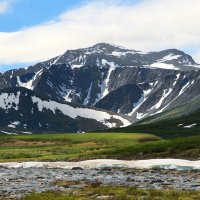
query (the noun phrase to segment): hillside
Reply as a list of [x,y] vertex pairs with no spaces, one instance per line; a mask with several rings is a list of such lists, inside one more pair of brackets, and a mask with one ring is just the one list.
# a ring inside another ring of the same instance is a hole
[[131,120],[125,116],[124,117],[114,113],[102,110],[91,108],[77,104],[69,103],[61,101],[53,101],[49,98],[45,98],[38,95],[32,91],[24,88],[19,88],[13,89],[0,90],[0,113],[1,117],[0,124],[0,133],[13,134],[23,133],[46,132],[52,133],[61,132],[80,132],[91,131],[99,129],[106,129],[114,127],[126,126],[130,124]]
[[159,114],[149,117],[138,122],[130,126],[121,129],[117,129],[109,130],[112,132],[134,132],[149,133],[154,134],[160,137],[165,138],[185,137],[200,134],[200,100],[198,99],[197,99],[186,104],[169,110]]

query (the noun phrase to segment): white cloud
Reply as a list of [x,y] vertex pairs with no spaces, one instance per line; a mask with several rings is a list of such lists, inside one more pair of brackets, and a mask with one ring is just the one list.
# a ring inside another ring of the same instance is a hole
[[2,14],[6,13],[9,9],[10,8],[11,2],[10,0],[0,0],[0,14]]
[[[20,62],[34,62],[47,59],[62,53],[66,50],[76,48],[89,46],[99,42],[111,42],[120,45],[140,50],[156,50],[168,48],[190,49],[197,49],[196,54],[200,54],[200,4],[199,0],[142,0],[135,4],[126,4],[114,1],[105,1],[88,3],[72,10],[66,12],[60,15],[57,20],[49,22],[34,27],[30,27],[14,33],[0,33],[0,63],[7,64]],[[198,57],[200,63],[200,57]]]

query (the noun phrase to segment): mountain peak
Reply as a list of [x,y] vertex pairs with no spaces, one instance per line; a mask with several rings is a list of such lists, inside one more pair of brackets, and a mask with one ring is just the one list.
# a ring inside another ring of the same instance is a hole
[[105,62],[103,61],[110,63],[114,63],[115,66],[124,67],[124,66],[144,68],[160,68],[168,70],[173,70],[190,71],[199,69],[199,65],[195,62],[191,56],[177,49],[168,49],[160,51],[146,52],[136,51],[132,49],[125,48],[114,44],[109,43],[105,43],[101,42],[103,43],[98,43],[93,46],[85,48],[82,48],[74,50],[68,50],[63,54],[50,60],[43,62],[43,66],[48,68],[55,65],[63,65],[71,67],[72,69],[79,68],[86,66],[90,66],[103,67]]
[[125,47],[117,45],[110,43],[98,43],[93,46],[83,49],[81,50],[85,50],[91,52],[97,52],[101,53],[112,54],[112,52],[133,52],[135,53],[136,51],[132,49],[129,49]]
[[105,43],[101,42],[103,43],[98,43],[91,47],[92,48],[103,48],[107,49],[111,48],[114,49],[112,48],[116,49],[120,49],[123,50],[121,49],[128,50],[130,49],[114,44],[112,43]]

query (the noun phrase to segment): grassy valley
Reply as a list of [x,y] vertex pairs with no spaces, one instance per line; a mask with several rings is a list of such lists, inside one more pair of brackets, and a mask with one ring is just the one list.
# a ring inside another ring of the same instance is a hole
[[94,186],[90,185],[90,186],[84,189],[77,190],[76,192],[67,193],[49,192],[41,194],[32,194],[19,200],[74,200],[86,200],[90,199],[92,200],[97,199],[118,200],[126,200],[124,199],[131,200],[184,200],[196,200],[200,199],[200,192],[196,191],[177,191],[168,189],[164,190],[146,190],[133,188],[115,187],[108,187]]
[[166,139],[150,134],[138,133],[87,133],[85,134],[54,134],[32,135],[4,136],[0,136],[0,162],[17,161],[73,161],[104,158],[121,159],[129,160],[132,159],[165,158],[170,157],[175,158],[198,159],[200,151],[200,136],[183,137],[178,138]]

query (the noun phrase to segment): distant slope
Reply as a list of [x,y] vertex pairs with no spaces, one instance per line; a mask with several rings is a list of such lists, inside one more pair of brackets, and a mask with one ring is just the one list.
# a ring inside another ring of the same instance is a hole
[[0,129],[2,133],[18,133],[41,132],[80,132],[91,131],[99,129],[105,129],[109,128],[122,126],[126,126],[130,124],[128,117],[124,117],[114,113],[96,109],[76,104],[68,103],[60,101],[53,101],[38,95],[32,91],[24,88],[17,88],[15,89],[7,89],[0,91],[0,114],[1,118],[0,123]]
[[[187,122],[188,116],[191,115],[191,116],[196,114],[194,113],[199,113],[200,111],[200,98],[198,98],[196,99],[191,101],[184,104],[180,106],[178,106],[172,109],[168,110],[156,115],[151,116],[136,123],[137,124],[149,124],[165,120],[175,120],[180,119],[184,121],[183,119],[187,120],[184,122]],[[193,120],[198,120],[198,117],[197,119],[193,118],[195,119]]]
[[155,134],[156,135],[165,138],[170,138],[195,135],[199,135],[200,133],[200,99],[196,99],[196,100],[190,102],[186,104],[164,112],[147,118],[138,122],[133,125],[124,128],[111,130],[111,132],[138,132]]

